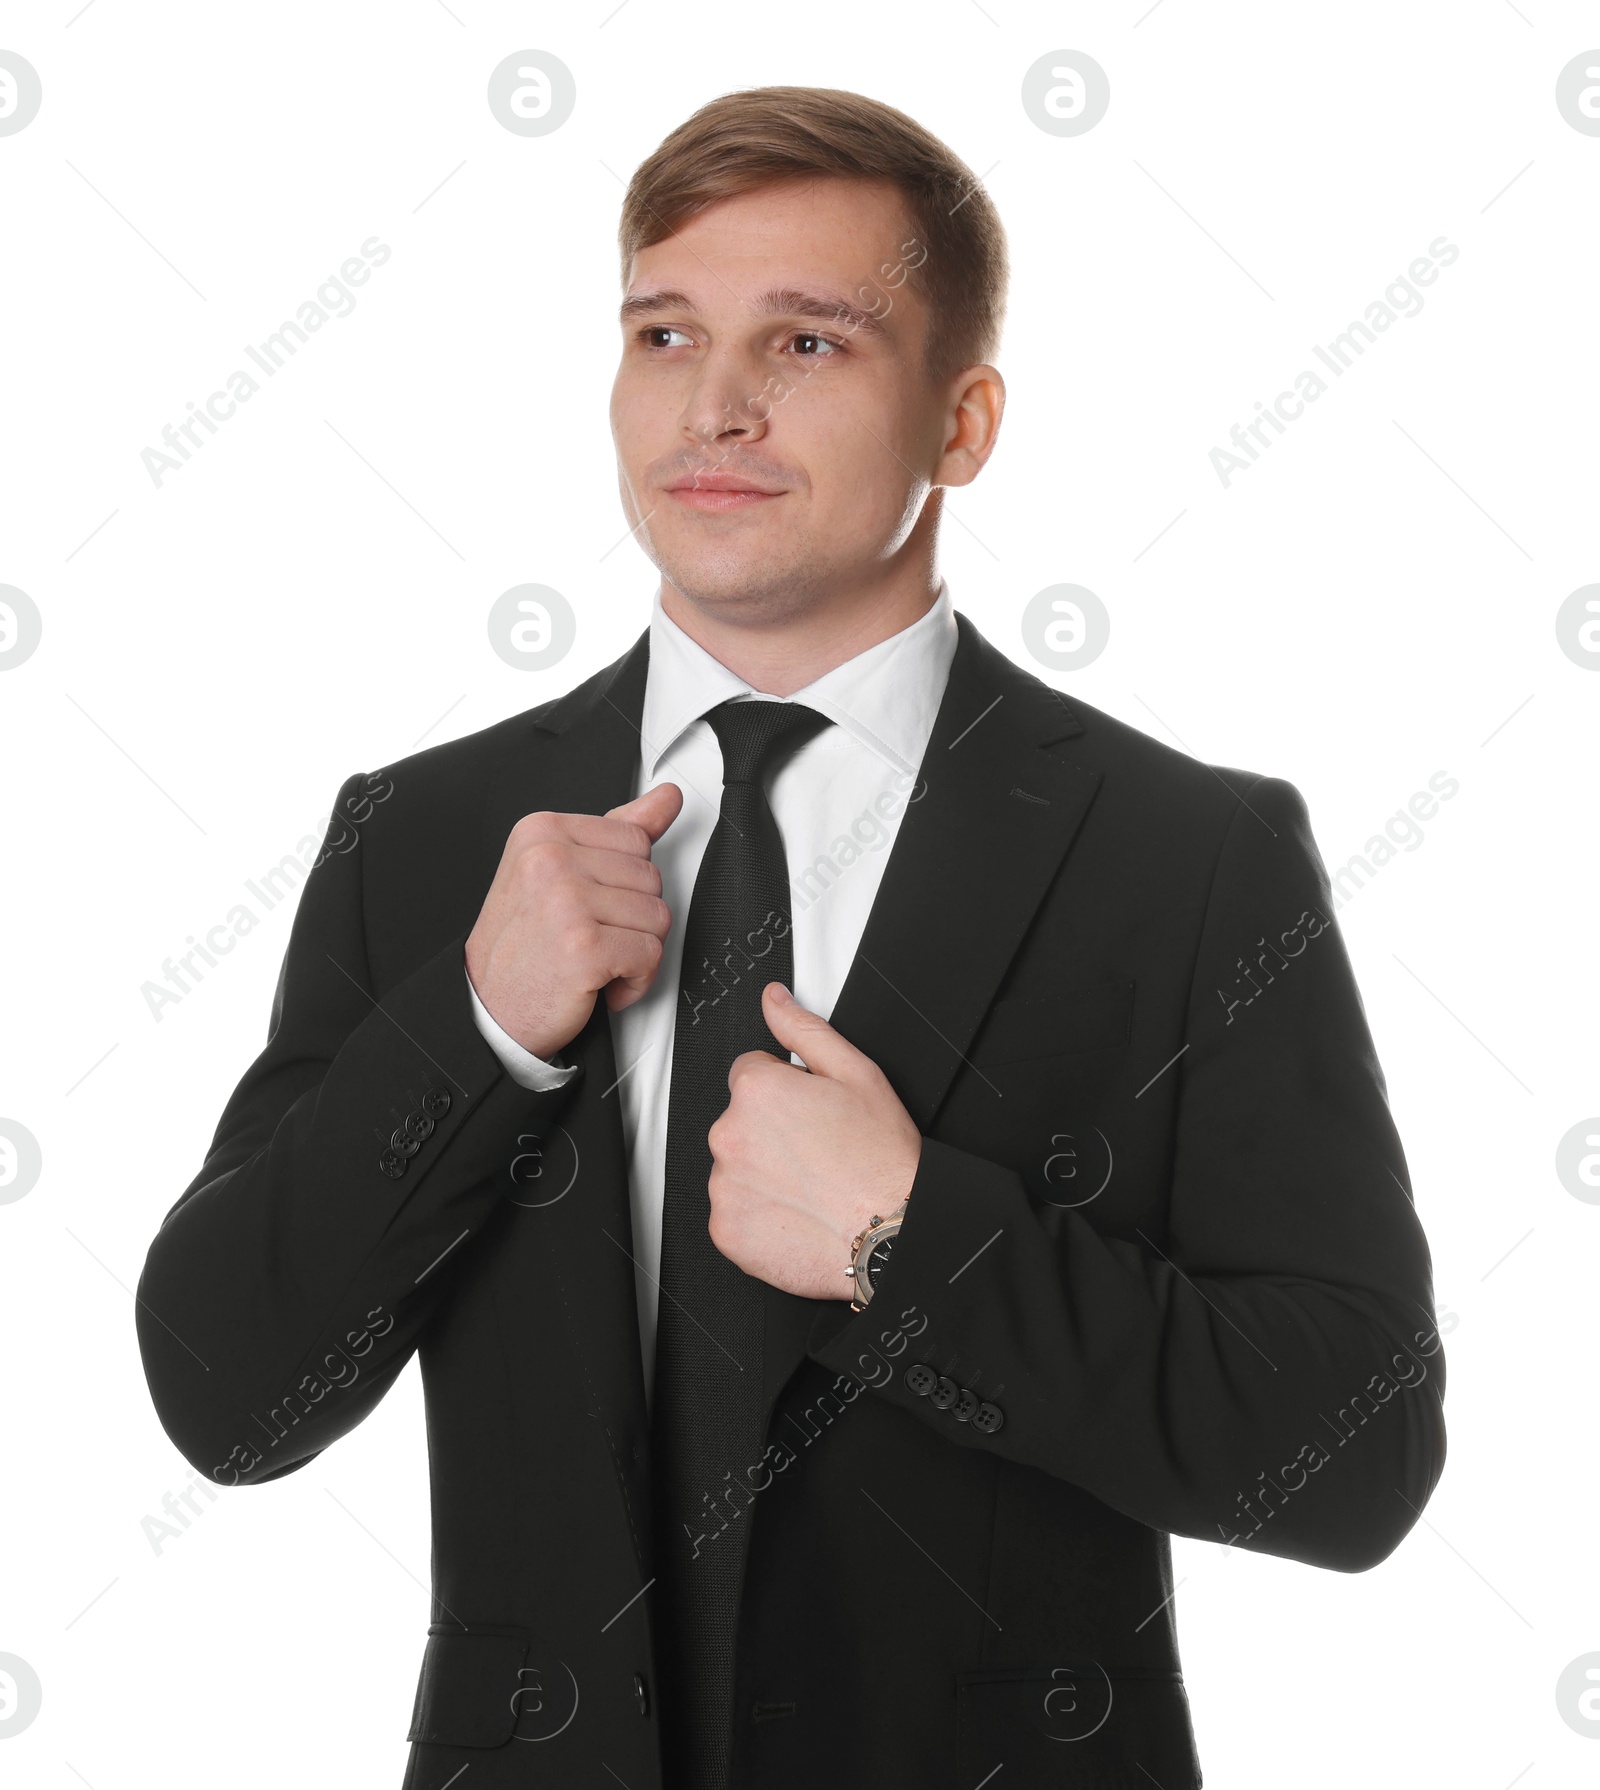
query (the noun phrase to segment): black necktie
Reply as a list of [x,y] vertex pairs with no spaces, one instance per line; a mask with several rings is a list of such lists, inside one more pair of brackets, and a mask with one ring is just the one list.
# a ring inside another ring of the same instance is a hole
[[737,1606],[751,1513],[750,1477],[764,1455],[761,1337],[764,1305],[759,1284],[721,1254],[709,1238],[710,1127],[727,1108],[729,1065],[741,1053],[761,1048],[788,1062],[761,1015],[761,991],[770,980],[793,986],[789,883],[783,843],[762,785],[781,761],[829,722],[801,704],[733,699],[705,716],[721,744],[724,772],[720,818],[703,855],[686,921],[669,1095],[652,1431],[658,1664],[667,1784],[674,1790],[725,1790],[729,1780]]

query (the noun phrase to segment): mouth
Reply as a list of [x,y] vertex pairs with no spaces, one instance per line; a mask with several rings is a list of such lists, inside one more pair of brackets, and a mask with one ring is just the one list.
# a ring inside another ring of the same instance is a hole
[[780,490],[768,490],[728,475],[704,474],[697,478],[686,479],[666,488],[665,495],[685,507],[706,513],[721,513],[750,508],[771,502],[785,494]]

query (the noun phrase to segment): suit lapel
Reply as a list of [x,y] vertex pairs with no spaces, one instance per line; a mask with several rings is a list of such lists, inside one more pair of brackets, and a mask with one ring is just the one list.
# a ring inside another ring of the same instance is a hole
[[882,1066],[920,1130],[927,1131],[1006,970],[1097,793],[1101,776],[1041,749],[1084,730],[1063,699],[990,646],[965,617],[957,614],[959,644],[928,747],[860,945],[831,1016],[833,1026]]
[[[641,1362],[628,1173],[609,1011],[599,999],[588,1022],[562,1055],[583,1067],[581,1086],[559,1120],[566,1138],[549,1146],[577,1153],[576,1177],[567,1196],[537,1212],[540,1259],[559,1289],[577,1361],[616,1470],[642,1575],[649,1570],[648,1423]],[[638,768],[639,738],[648,656],[648,631],[620,658],[538,715],[496,777],[486,808],[484,847],[490,880],[512,826],[527,813],[541,810],[601,814],[631,799]]]
[[[928,1133],[954,1074],[1098,790],[1101,777],[1042,749],[1084,730],[1062,697],[999,652],[958,612],[958,644],[933,731],[861,941],[829,1022],[881,1067],[921,1132]],[[811,1324],[830,1302],[805,1300],[766,1286],[764,1381],[768,1401],[775,1399],[806,1354]]]

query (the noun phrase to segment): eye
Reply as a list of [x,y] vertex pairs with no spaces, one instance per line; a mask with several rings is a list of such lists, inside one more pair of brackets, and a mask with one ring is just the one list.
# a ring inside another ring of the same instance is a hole
[[794,343],[809,343],[819,345],[815,348],[803,351],[802,358],[826,358],[843,351],[844,344],[830,337],[809,331],[802,331],[795,334],[788,339]]
[[678,336],[687,340],[687,333],[672,326],[652,325],[643,327],[638,333],[638,338],[649,348],[668,348],[679,344],[655,341],[651,338],[663,336]]

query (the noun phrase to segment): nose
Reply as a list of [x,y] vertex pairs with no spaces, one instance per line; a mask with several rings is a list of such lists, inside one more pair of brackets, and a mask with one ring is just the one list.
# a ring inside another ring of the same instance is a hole
[[706,360],[685,405],[681,426],[702,448],[727,450],[759,441],[765,436],[775,396],[771,380],[754,370],[749,362],[731,354],[721,355],[713,352]]

